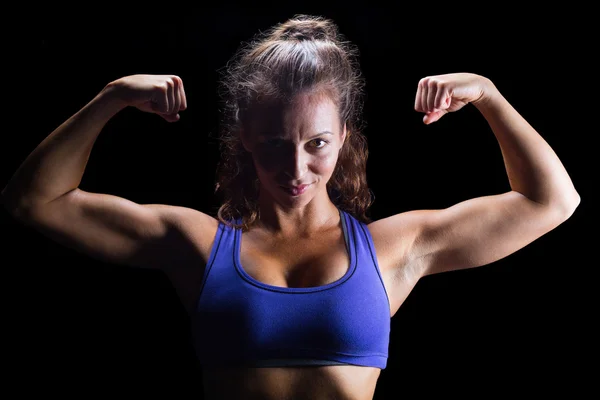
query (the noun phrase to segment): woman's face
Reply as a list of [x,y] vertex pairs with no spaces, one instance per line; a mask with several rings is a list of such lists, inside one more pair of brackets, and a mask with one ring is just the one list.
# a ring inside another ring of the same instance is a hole
[[299,207],[305,205],[318,195],[326,194],[326,184],[332,175],[335,168],[339,153],[346,136],[345,127],[341,124],[337,107],[327,96],[315,94],[300,94],[290,105],[272,104],[261,106],[252,113],[251,120],[242,135],[244,146],[251,153],[261,186],[261,194],[267,195],[282,205],[290,207]]

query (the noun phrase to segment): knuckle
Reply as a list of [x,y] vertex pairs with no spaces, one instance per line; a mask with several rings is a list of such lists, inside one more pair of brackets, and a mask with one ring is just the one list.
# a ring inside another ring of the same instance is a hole
[[168,89],[168,84],[164,81],[160,82],[159,82],[154,85],[154,88],[162,92],[166,92]]
[[431,88],[436,89],[440,88],[443,84],[439,79],[431,79],[429,83]]

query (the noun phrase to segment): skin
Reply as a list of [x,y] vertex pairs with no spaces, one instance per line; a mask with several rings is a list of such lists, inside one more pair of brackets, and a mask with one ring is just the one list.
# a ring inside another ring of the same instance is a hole
[[[254,116],[242,135],[244,148],[251,153],[260,183],[259,200],[260,220],[257,226],[283,239],[294,239],[298,237],[306,237],[325,228],[338,225],[339,217],[337,209],[327,194],[326,185],[332,175],[336,165],[339,153],[346,137],[346,128],[339,120],[337,107],[326,95],[305,93],[298,95],[290,105],[270,104],[259,108],[254,112]],[[297,186],[302,184],[310,185],[301,196],[292,196],[281,187]]]
[[[26,159],[1,194],[5,205],[14,217],[58,242],[96,258],[116,264],[161,269],[171,278],[190,314],[196,301],[203,270],[215,238],[218,220],[198,210],[161,204],[140,204],[112,195],[86,192],[78,188],[94,142],[106,122],[125,107],[132,106],[176,122],[187,107],[183,82],[174,75],[135,75],[112,82],[89,103],[50,134]],[[383,218],[369,224],[393,317],[421,277],[435,273],[482,266],[508,256],[560,225],[572,215],[581,200],[560,160],[540,135],[523,119],[487,78],[474,74],[462,73],[425,77],[418,83],[414,110],[424,113],[424,124],[429,124],[472,103],[488,122],[501,148],[511,189],[500,194],[469,199],[446,209],[409,211]],[[335,106],[327,97],[306,93],[298,96],[291,106],[272,105],[256,112],[254,121],[243,129],[244,148],[251,152],[260,180],[260,221],[242,236],[241,261],[247,273],[266,284],[291,287],[321,286],[339,279],[349,267],[338,212],[327,196],[326,186],[348,133]],[[307,368],[205,369],[206,398],[287,399],[372,399],[380,369],[347,365]],[[279,185],[312,183],[302,195],[292,198]],[[280,147],[276,150],[261,135],[268,130]],[[331,133],[314,137],[325,129]]]

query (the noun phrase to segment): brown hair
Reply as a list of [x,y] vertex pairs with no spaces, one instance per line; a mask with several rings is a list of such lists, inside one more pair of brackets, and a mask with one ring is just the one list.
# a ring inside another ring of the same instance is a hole
[[[310,90],[325,91],[336,104],[340,112],[340,121],[347,126],[347,138],[340,152],[336,167],[327,185],[329,196],[335,205],[366,224],[372,220],[366,215],[375,198],[367,185],[366,170],[368,151],[366,138],[361,132],[364,81],[358,63],[358,50],[339,33],[337,25],[330,20],[317,16],[298,15],[255,36],[253,40],[242,45],[225,68],[220,87],[224,110],[220,139],[221,159],[217,169],[216,192],[222,195],[223,201],[216,214],[220,221],[231,226],[246,229],[258,218],[258,194],[259,184],[250,153],[244,149],[240,136],[240,129],[247,120],[251,105],[266,99],[289,101],[298,93]],[[241,225],[236,225],[232,219],[242,217]]]

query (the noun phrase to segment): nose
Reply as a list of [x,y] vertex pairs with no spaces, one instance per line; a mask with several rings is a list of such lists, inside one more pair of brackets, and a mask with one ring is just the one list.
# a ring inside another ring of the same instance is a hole
[[309,155],[305,151],[297,149],[293,149],[288,157],[284,170],[285,174],[291,178],[295,180],[301,180],[308,170]]

